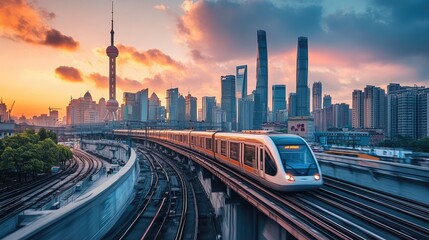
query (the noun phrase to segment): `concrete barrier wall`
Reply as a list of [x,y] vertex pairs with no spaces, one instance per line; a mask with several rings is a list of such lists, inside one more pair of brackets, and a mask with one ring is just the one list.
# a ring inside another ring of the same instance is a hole
[[[100,239],[109,231],[119,218],[134,197],[134,188],[139,172],[138,160],[136,162],[136,153],[131,149],[129,158],[125,166],[112,176],[105,182],[93,190],[85,194],[63,208],[54,211],[47,216],[7,236],[5,239],[11,240],[20,239]],[[124,159],[128,154],[128,146],[118,143],[109,142],[105,144],[120,148],[122,153],[117,155],[117,158]],[[86,146],[90,147],[96,145],[104,144],[100,142],[86,142]]]
[[316,156],[321,166],[322,172],[324,175],[332,177],[380,191],[385,192],[406,198],[412,200],[429,204],[429,169],[424,167],[374,160],[367,160],[356,158],[316,153]]

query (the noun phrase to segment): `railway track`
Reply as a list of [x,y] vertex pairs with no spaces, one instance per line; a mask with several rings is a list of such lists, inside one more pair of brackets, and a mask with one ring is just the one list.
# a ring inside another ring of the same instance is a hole
[[[295,236],[312,239],[429,239],[429,214],[428,206],[380,193],[375,193],[371,190],[350,185],[343,182],[327,178],[325,186],[318,190],[304,193],[282,193],[266,189],[252,181],[219,163],[208,158],[196,152],[192,152],[193,155],[226,172],[239,181],[243,185],[264,196],[270,204],[265,206],[291,225],[297,232]],[[185,156],[189,155],[189,150],[178,146],[172,147],[183,152]]]
[[145,195],[142,199],[142,203],[138,205],[137,214],[131,217],[132,221],[127,222],[126,224],[122,226],[120,231],[116,232],[114,238],[106,237],[112,239],[143,239],[144,234],[147,234],[146,229],[148,229],[151,224],[153,224],[155,218],[159,213],[160,209],[164,206],[166,197],[161,193],[165,193],[166,188],[168,184],[169,178],[168,174],[158,162],[149,154],[143,151],[139,151],[140,154],[144,154],[146,157],[152,172],[151,179],[151,183],[149,189]]
[[[126,222],[114,235],[110,235],[104,238],[112,239],[196,239],[197,229],[195,225],[199,222],[196,219],[195,210],[191,213],[193,213],[191,218],[189,208],[195,209],[196,204],[196,198],[187,196],[192,195],[193,190],[182,171],[177,165],[166,159],[167,157],[161,154],[153,152],[147,149],[140,149],[137,151],[145,156],[152,172],[149,188],[135,212],[137,213],[132,216],[130,221]],[[192,229],[192,234],[188,233],[187,228]],[[189,198],[194,200],[190,202]],[[193,225],[189,227],[192,221]]]
[[72,186],[77,182],[95,173],[100,170],[102,166],[102,162],[88,154],[78,150],[73,150],[75,156],[69,161],[67,161],[66,168],[59,173],[45,179],[21,187],[12,191],[8,191],[0,195],[0,222],[5,220],[28,208],[38,208],[51,199],[56,194],[63,191]]

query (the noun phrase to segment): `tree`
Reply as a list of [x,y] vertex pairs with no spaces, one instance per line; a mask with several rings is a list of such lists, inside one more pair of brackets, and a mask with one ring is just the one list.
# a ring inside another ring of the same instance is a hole
[[48,134],[45,128],[41,128],[38,133],[39,136],[42,141],[46,139],[47,137],[48,139]]

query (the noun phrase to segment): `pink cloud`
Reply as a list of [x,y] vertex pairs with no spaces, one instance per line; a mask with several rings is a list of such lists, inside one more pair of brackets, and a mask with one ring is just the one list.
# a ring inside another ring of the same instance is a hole
[[49,20],[55,17],[55,14],[44,10],[38,10],[26,0],[2,0],[0,7],[0,36],[18,41],[19,40],[30,43],[49,46],[66,50],[75,50],[79,47],[79,43],[71,37],[63,34],[59,31],[50,27],[46,24],[46,20]]

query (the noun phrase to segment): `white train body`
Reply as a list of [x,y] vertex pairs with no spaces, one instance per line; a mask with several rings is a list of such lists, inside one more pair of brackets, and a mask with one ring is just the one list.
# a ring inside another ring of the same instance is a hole
[[163,140],[197,151],[222,163],[236,170],[270,188],[280,191],[300,191],[314,189],[320,187],[323,183],[321,171],[318,163],[314,154],[306,141],[297,135],[285,134],[259,134],[216,132],[208,132],[185,130],[181,131],[173,130],[115,130],[115,134],[125,136],[154,138]]

